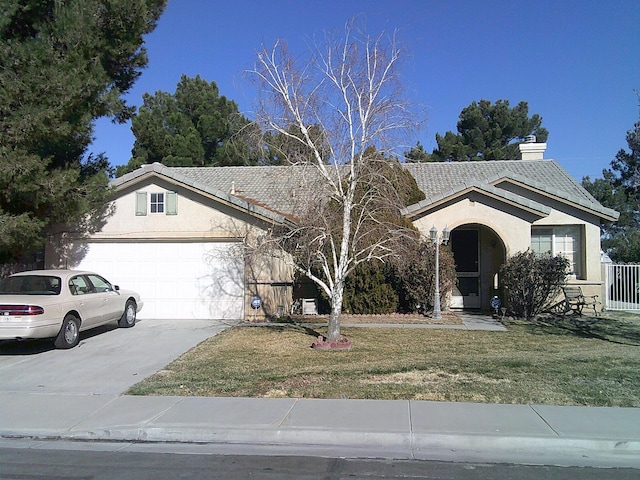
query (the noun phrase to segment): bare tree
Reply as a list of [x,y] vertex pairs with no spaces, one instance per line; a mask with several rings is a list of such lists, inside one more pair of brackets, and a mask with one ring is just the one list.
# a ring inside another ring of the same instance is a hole
[[270,139],[285,139],[276,150],[293,165],[306,172],[304,194],[297,198],[292,217],[294,222],[273,230],[269,239],[262,244],[276,245],[289,253],[296,269],[312,280],[329,296],[331,306],[327,339],[334,340],[340,337],[340,320],[345,279],[360,262],[375,260],[384,261],[400,254],[398,245],[403,239],[416,237],[411,227],[390,220],[388,213],[403,206],[397,186],[388,175],[392,149],[401,145],[400,139],[416,122],[401,94],[398,69],[402,54],[394,36],[380,35],[373,38],[355,27],[350,21],[338,36],[327,34],[300,56],[292,54],[284,41],[278,41],[273,48],[260,50],[252,75],[259,82],[260,102],[257,119]]

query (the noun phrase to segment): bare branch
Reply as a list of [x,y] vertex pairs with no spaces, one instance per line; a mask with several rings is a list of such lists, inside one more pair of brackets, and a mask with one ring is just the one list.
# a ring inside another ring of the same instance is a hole
[[398,68],[402,54],[395,35],[372,37],[360,30],[352,20],[338,37],[335,32],[328,33],[302,56],[294,56],[282,40],[269,49],[260,50],[252,73],[259,87],[261,101],[257,121],[279,153],[289,159],[289,165],[312,165],[314,189],[309,191],[294,213],[296,224],[274,229],[270,243],[289,253],[295,268],[315,282],[329,296],[332,306],[329,329],[329,338],[339,336],[339,320],[345,279],[360,263],[373,260],[383,261],[397,255],[399,242],[415,237],[415,232],[409,227],[390,220],[403,206],[391,180],[378,173],[382,162],[388,162],[390,152],[403,143],[398,140],[417,124],[401,94]]

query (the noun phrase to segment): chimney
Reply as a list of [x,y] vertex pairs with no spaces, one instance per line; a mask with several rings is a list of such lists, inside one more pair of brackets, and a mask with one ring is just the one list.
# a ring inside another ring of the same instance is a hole
[[537,143],[535,135],[529,135],[525,137],[524,143],[519,144],[519,149],[521,157],[521,160],[542,160],[546,149],[546,143]]

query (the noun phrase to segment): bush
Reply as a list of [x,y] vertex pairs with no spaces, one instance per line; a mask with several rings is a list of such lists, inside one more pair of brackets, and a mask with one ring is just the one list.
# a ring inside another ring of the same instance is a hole
[[507,304],[513,314],[518,317],[529,319],[533,318],[547,309],[558,296],[566,282],[567,274],[570,264],[565,257],[548,254],[537,254],[530,249],[525,252],[519,253],[507,259],[506,263],[501,268],[501,275],[507,298]]
[[[355,314],[372,314],[411,313],[417,310],[424,312],[433,308],[435,284],[435,246],[430,241],[410,245],[401,257],[401,261],[384,263],[374,260],[360,264],[346,279],[343,300],[343,312]],[[442,308],[446,308],[446,299],[453,289],[456,279],[455,262],[450,248],[440,246],[440,292]],[[326,296],[322,291],[319,296],[326,302]]]
[[[435,288],[435,246],[430,240],[421,243],[417,249],[409,255],[405,256],[403,263],[400,267],[400,276],[402,305],[406,311],[415,311],[417,305],[421,305],[419,310],[424,311],[433,308]],[[439,285],[441,304],[446,307],[445,300],[452,291],[456,281],[456,275],[455,264],[452,251],[447,247],[440,246],[439,261]]]
[[345,285],[343,304],[343,312],[358,314],[384,314],[397,312],[398,306],[398,295],[393,284],[394,275],[390,265],[375,261],[359,264],[348,278]]

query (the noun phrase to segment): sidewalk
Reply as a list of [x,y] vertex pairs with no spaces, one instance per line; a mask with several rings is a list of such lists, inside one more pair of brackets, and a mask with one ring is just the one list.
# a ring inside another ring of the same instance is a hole
[[186,452],[188,444],[195,448],[191,453],[237,453],[409,459],[640,468],[640,409],[597,408],[523,405],[503,405],[414,401],[221,398],[197,397],[140,397],[136,396],[0,393],[0,447],[54,448],[60,440],[109,442],[108,447],[119,450]]

